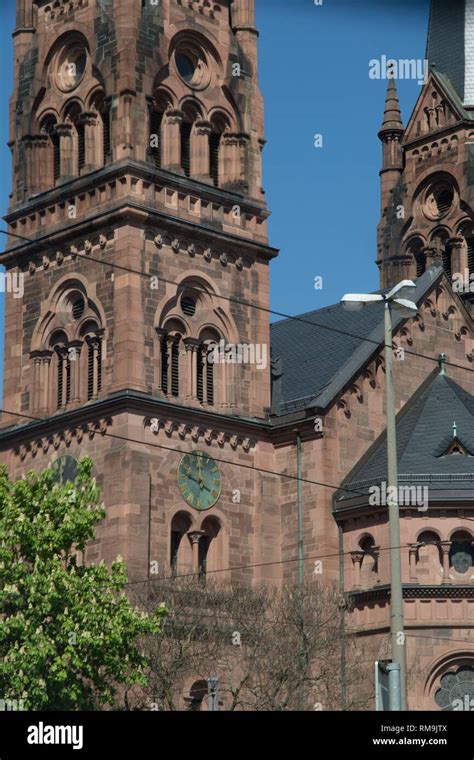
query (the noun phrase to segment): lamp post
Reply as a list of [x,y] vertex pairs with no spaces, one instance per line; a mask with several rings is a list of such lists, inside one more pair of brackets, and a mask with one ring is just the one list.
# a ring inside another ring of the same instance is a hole
[[372,303],[384,302],[384,336],[386,379],[386,419],[387,441],[388,485],[387,489],[389,514],[390,596],[390,619],[392,662],[400,665],[400,710],[406,710],[406,668],[402,581],[401,574],[400,527],[398,499],[398,485],[395,410],[393,374],[392,335],[392,308],[403,316],[410,317],[417,313],[417,305],[405,297],[412,294],[417,286],[410,280],[403,280],[385,294],[346,294],[341,302],[346,309],[356,311]]

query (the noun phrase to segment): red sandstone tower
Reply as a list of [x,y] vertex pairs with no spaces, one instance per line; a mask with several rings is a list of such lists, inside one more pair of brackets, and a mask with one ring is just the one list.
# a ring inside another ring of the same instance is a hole
[[[2,260],[8,272],[24,275],[25,297],[7,301],[2,457],[14,477],[58,460],[61,471],[73,471],[75,458],[88,454],[93,458],[109,516],[88,559],[111,559],[120,552],[138,577],[146,577],[151,561],[159,564],[160,572],[229,562],[230,523],[249,533],[254,509],[249,483],[239,483],[230,466],[216,467],[213,456],[254,458],[255,442],[247,419],[263,420],[270,403],[269,369],[261,371],[253,364],[208,363],[208,344],[214,342],[269,345],[269,320],[265,311],[245,306],[269,307],[269,262],[277,253],[267,245],[266,221],[268,213],[262,188],[261,153],[264,145],[263,104],[258,85],[257,44],[253,1],[113,0],[18,0],[14,38],[15,82],[11,103],[11,144],[14,181],[7,221],[12,237]],[[188,470],[178,471],[183,453],[204,449],[213,488],[193,495]],[[250,560],[256,547],[248,545]]]

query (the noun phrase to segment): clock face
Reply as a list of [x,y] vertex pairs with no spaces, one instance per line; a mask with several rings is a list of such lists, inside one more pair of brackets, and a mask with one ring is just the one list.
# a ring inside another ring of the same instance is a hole
[[53,470],[53,478],[54,482],[62,485],[69,481],[74,482],[77,474],[77,460],[73,457],[69,455],[65,455],[58,458],[53,464],[51,469]]
[[216,504],[221,492],[221,476],[217,464],[207,453],[198,450],[185,454],[182,458],[179,465],[177,474],[179,489],[183,498],[189,505],[198,510],[207,510]]

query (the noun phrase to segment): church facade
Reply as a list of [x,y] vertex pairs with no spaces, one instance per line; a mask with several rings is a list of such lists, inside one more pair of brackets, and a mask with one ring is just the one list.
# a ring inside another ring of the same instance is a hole
[[[72,475],[77,458],[91,456],[108,514],[87,551],[86,563],[123,556],[133,579],[210,574],[233,583],[278,585],[315,580],[341,585],[347,629],[366,643],[371,661],[389,657],[389,601],[388,514],[384,493],[386,477],[383,313],[376,305],[354,315],[337,305],[269,325],[269,269],[278,251],[268,243],[266,224],[269,215],[262,186],[263,103],[259,85],[254,0],[160,0],[17,0],[17,22],[14,34],[15,80],[11,104],[12,196],[6,219],[11,237],[1,260],[8,273],[24,277],[24,298],[6,298],[4,403],[0,433],[0,458],[14,478],[53,465],[62,479]],[[409,709],[453,709],[453,699],[474,689],[474,394],[474,249],[473,190],[474,104],[471,96],[474,53],[468,44],[473,27],[472,0],[456,0],[447,19],[443,3],[433,0],[428,45],[430,72],[408,124],[402,124],[395,83],[390,79],[382,127],[381,214],[377,259],[382,289],[408,276],[416,281],[417,316],[395,319],[394,342],[399,482],[407,497],[400,506]]]

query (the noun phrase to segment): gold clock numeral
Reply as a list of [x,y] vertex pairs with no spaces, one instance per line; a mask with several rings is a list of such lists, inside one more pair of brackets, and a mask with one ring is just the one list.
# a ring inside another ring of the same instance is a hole
[[217,491],[213,491],[212,490],[211,495],[213,499],[217,499],[219,495],[219,492]]

